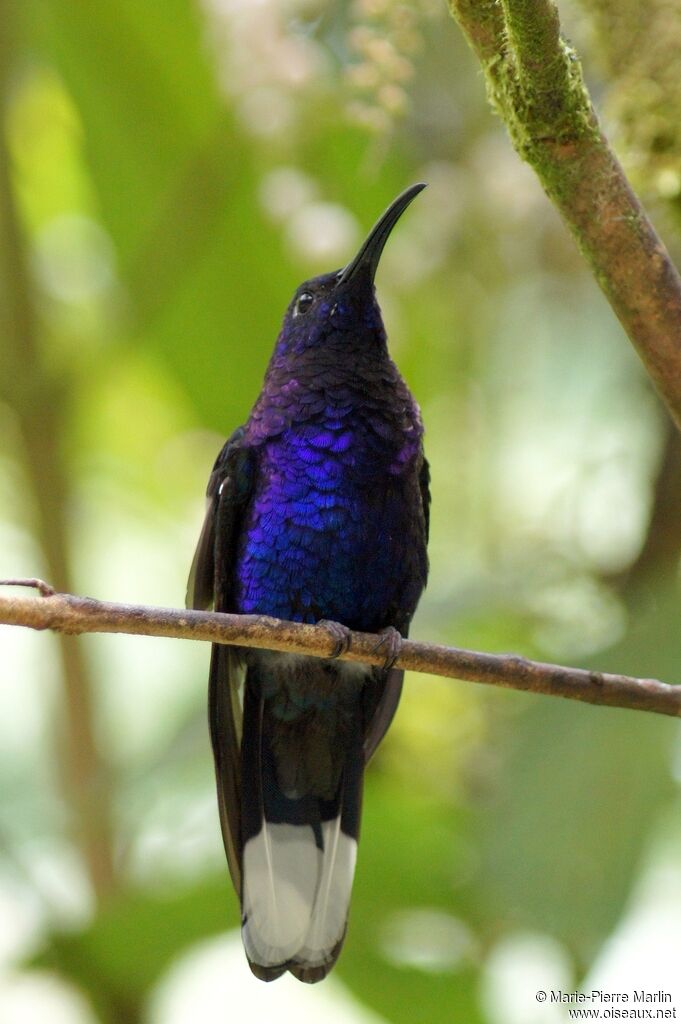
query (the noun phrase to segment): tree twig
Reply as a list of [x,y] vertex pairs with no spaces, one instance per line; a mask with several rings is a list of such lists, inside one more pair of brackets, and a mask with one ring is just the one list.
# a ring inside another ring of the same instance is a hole
[[637,351],[677,425],[681,430],[681,280],[661,240],[657,235],[600,128],[584,82],[575,52],[561,39],[558,12],[552,0],[449,0],[450,9],[483,67],[490,100],[505,121],[516,150],[535,170],[544,188],[573,233],[598,282]]
[[[111,603],[60,593],[49,594],[39,598],[0,596],[0,623],[70,633],[120,633],[208,641],[330,658],[337,642],[324,626],[296,623],[260,616],[227,614]],[[396,664],[404,669],[535,693],[562,697],[594,704],[633,709],[681,717],[681,688],[651,679],[642,679],[536,662],[512,654],[496,655],[405,640]],[[340,656],[344,660],[381,665],[385,659],[379,644],[381,638],[373,634],[352,632],[350,650]],[[36,580],[12,580],[11,584],[35,586],[45,594],[46,585]]]

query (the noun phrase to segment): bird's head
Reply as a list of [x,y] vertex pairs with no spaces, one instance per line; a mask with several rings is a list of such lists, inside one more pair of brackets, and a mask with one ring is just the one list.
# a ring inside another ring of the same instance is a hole
[[416,196],[425,188],[425,184],[419,183],[411,186],[397,197],[378,220],[355,256],[344,268],[312,279],[301,284],[295,293],[287,310],[275,352],[275,358],[308,351],[331,341],[342,348],[353,339],[362,345],[372,334],[383,343],[385,337],[381,317],[374,290],[374,279],[382,252],[388,237],[401,215]]

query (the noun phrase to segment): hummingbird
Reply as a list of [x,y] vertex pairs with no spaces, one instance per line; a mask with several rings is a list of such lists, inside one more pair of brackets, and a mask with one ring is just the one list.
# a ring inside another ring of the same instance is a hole
[[[391,724],[400,697],[403,672],[393,667],[426,581],[428,572],[429,470],[423,451],[423,427],[419,408],[388,352],[386,335],[373,283],[382,250],[399,217],[426,185],[418,183],[402,192],[381,216],[352,260],[344,268],[305,281],[292,296],[266,372],[262,389],[245,424],[235,430],[218,455],[207,487],[207,511],[190,572],[187,603],[191,608],[260,615],[326,625],[336,644],[332,657],[322,658],[213,644],[210,665],[208,706],[222,836],[233,885],[240,901],[243,943],[251,971],[266,982],[288,972],[308,984],[324,979],[339,956],[346,931],[359,834],[364,768]],[[348,647],[350,630],[378,633],[387,657],[380,668],[337,659]]]

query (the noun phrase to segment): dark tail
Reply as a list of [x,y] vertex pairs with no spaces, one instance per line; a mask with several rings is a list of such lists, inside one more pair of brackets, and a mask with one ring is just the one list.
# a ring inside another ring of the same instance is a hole
[[249,668],[245,689],[242,750],[241,823],[241,869],[242,936],[252,972],[262,980],[273,980],[287,970],[308,984],[323,979],[336,961],[345,935],[357,848],[364,762],[361,715],[348,709],[333,713],[312,708],[287,714],[270,698],[263,698],[256,670]]

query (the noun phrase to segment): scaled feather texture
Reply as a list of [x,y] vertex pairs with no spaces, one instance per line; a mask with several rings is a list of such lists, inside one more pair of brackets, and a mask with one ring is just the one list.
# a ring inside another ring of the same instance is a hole
[[357,852],[364,768],[390,724],[399,700],[403,674],[389,665],[400,634],[405,636],[427,577],[429,482],[420,411],[388,353],[386,337],[374,290],[374,272],[391,229],[423,185],[414,185],[396,198],[374,227],[356,256],[345,268],[301,284],[289,306],[259,396],[246,424],[233,432],[218,457],[208,484],[206,516],[190,572],[188,606],[314,623],[324,620],[367,632],[385,632],[388,655],[384,668],[311,657],[213,645],[209,682],[209,719],[223,838],[232,880],[241,903],[243,943],[253,974],[267,982],[288,971],[303,982],[319,982],[337,961],[345,935]]

